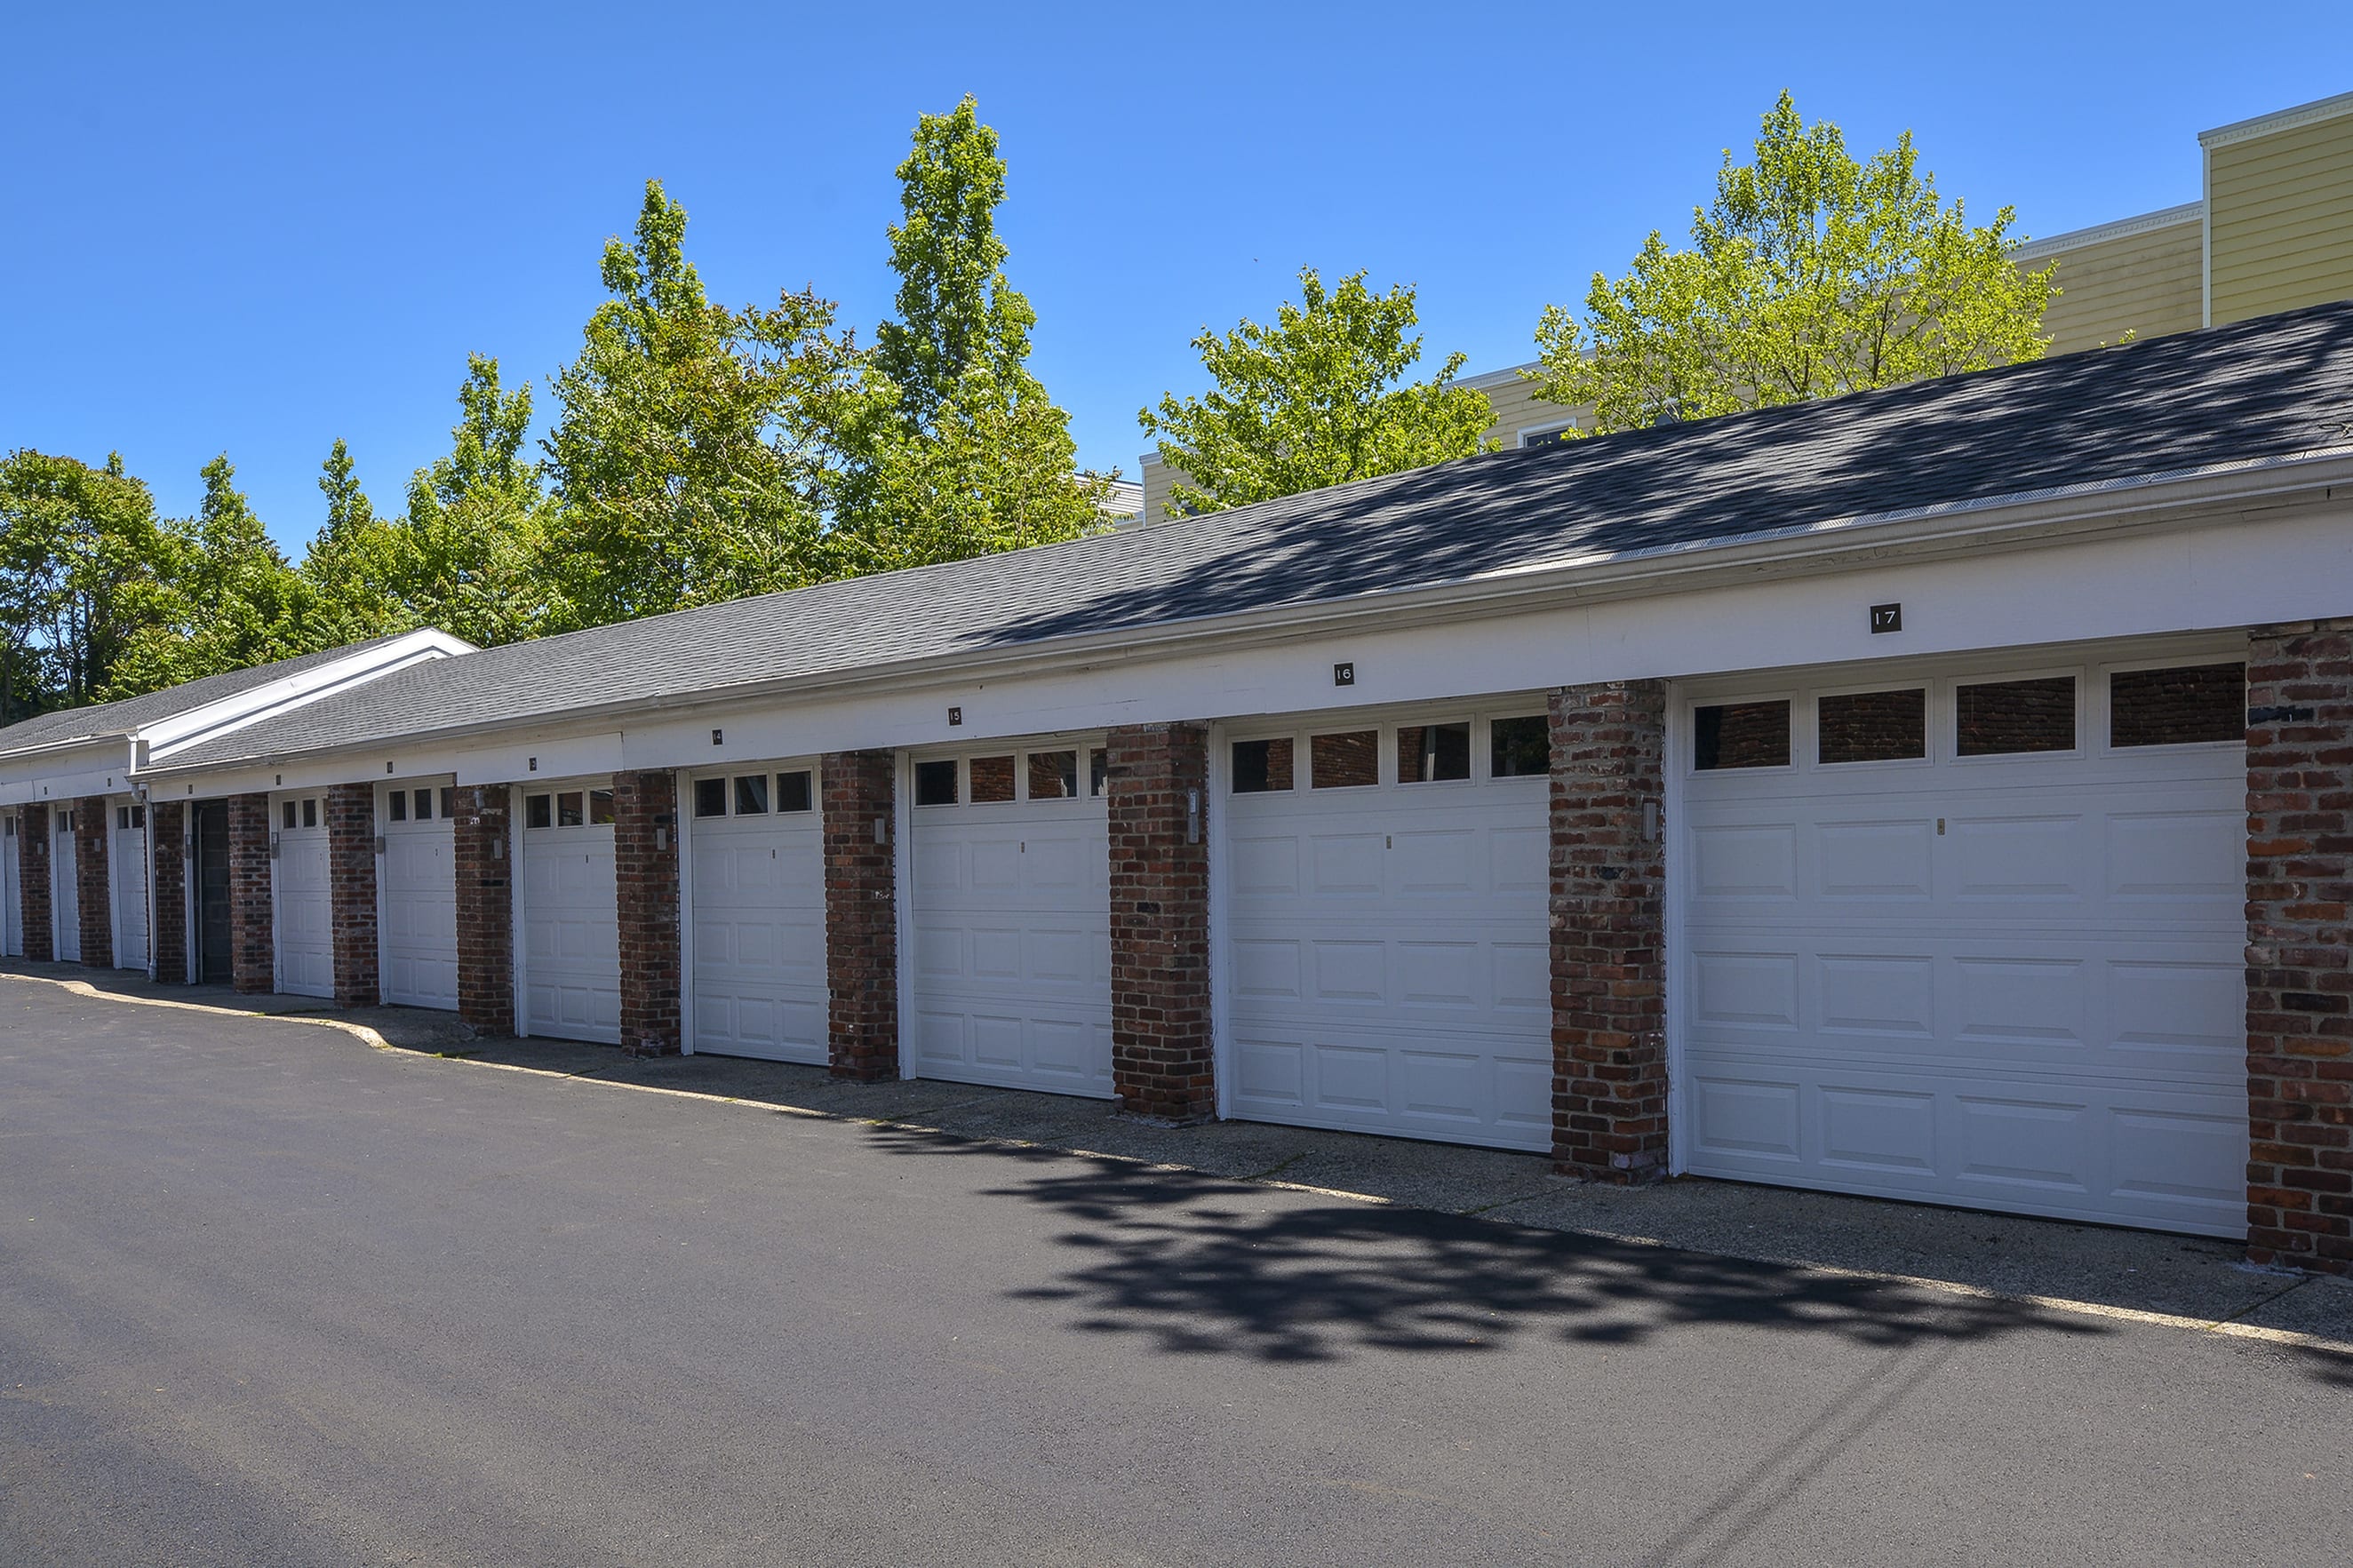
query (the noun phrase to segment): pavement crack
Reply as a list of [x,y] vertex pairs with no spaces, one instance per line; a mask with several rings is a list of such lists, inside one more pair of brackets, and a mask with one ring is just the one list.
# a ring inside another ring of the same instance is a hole
[[1307,1152],[1303,1150],[1261,1171],[1236,1178],[1243,1182],[1259,1182],[1270,1179],[1298,1163],[1306,1157]]
[[2218,1327],[2247,1319],[2250,1315],[2262,1310],[2312,1284],[2314,1280],[2309,1277],[2295,1280],[2274,1293],[2246,1304],[2238,1309],[2213,1321],[2212,1327]]

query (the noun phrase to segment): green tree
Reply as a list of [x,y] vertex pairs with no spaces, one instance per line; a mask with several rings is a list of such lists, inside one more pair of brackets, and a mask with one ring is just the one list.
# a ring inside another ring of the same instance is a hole
[[9,722],[54,707],[77,705],[116,693],[126,650],[171,615],[172,599],[164,579],[176,558],[157,518],[152,495],[144,483],[128,475],[119,453],[97,469],[72,458],[21,448],[0,459],[0,722]]
[[1216,387],[1199,397],[1164,396],[1157,410],[1141,409],[1138,421],[1166,463],[1187,477],[1171,491],[1171,514],[1240,506],[1353,480],[1406,470],[1476,453],[1494,412],[1482,392],[1452,383],[1465,357],[1451,353],[1429,381],[1401,382],[1421,353],[1414,288],[1403,284],[1376,295],[1359,270],[1329,290],[1313,267],[1301,269],[1302,303],[1282,302],[1271,326],[1246,320],[1222,336],[1206,328],[1193,342]]
[[920,117],[910,154],[898,169],[903,220],[890,228],[891,263],[900,279],[894,320],[881,326],[863,379],[837,386],[829,428],[844,458],[828,542],[828,572],[844,574],[947,560],[1076,537],[1102,527],[1108,479],[1078,472],[1067,416],[1028,367],[1035,310],[1006,279],[1007,247],[996,230],[996,214],[1006,196],[1007,171],[994,130],[982,123],[969,96],[950,113]]
[[163,530],[158,559],[168,563],[169,612],[133,637],[124,651],[109,695],[121,696],[274,661],[333,645],[319,620],[316,591],[270,541],[260,519],[234,483],[235,469],[224,454],[204,466],[205,493],[195,518]]
[[1960,199],[1944,205],[1906,131],[1894,146],[1858,163],[1835,124],[1803,122],[1786,90],[1764,121],[1751,163],[1736,166],[1726,151],[1711,206],[1694,210],[1691,249],[1670,250],[1654,230],[1623,279],[1593,276],[1583,323],[1557,305],[1546,309],[1536,336],[1542,363],[1527,373],[1552,402],[1593,405],[1601,432],[1797,402],[2042,357],[2041,318],[2052,292],[2052,270],[2025,271],[2015,264],[2014,210],[2004,205],[1988,226],[1971,226]]
[[555,552],[567,625],[597,625],[811,581],[828,500],[828,448],[818,436],[838,412],[831,399],[856,356],[832,331],[835,306],[811,293],[786,294],[773,310],[733,310],[711,302],[683,247],[686,211],[649,180],[632,242],[608,241],[601,275],[611,296],[590,318],[581,355],[553,384],[563,415],[544,446],[561,513]]
[[300,569],[315,596],[314,616],[318,637],[329,646],[339,646],[408,629],[417,623],[398,594],[399,529],[392,521],[378,517],[356,478],[346,443],[338,437],[325,460],[317,484],[328,501],[326,521],[309,546]]
[[540,464],[523,452],[533,405],[529,384],[503,391],[497,359],[475,353],[458,395],[462,416],[452,431],[451,453],[413,475],[407,493],[408,514],[397,530],[390,578],[414,624],[429,624],[484,647],[536,636],[557,617],[547,552],[553,533],[554,506]]

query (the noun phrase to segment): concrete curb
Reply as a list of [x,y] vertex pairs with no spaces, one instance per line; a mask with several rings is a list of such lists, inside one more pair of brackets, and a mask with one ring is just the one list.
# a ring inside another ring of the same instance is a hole
[[[423,1059],[691,1101],[745,1108],[840,1124],[898,1128],[1011,1149],[1042,1150],[1080,1158],[1114,1161],[1147,1169],[1377,1205],[1392,1205],[1395,1200],[1378,1195],[1260,1177],[1214,1175],[1189,1165],[1012,1138],[965,1133],[903,1119],[856,1116],[777,1102],[634,1083],[511,1063],[491,1062],[396,1046],[368,1026],[311,1014],[279,1014],[131,995],[101,990],[86,982],[38,975],[8,974],[5,978],[54,985],[73,994],[100,999],[231,1017],[321,1026],[344,1033],[381,1051],[404,1051]],[[1726,1252],[1718,1256],[1803,1269],[1807,1272],[2073,1315],[2163,1327],[2307,1350],[2353,1354],[2353,1342],[2221,1319],[2213,1321],[2059,1297],[2007,1292],[1956,1281]],[[1672,1244],[1655,1238],[1585,1227],[1564,1227],[1560,1232],[1632,1246],[1675,1250]],[[2283,1275],[2284,1289],[2258,1308],[2314,1282],[2316,1276]],[[1506,1216],[1475,1215],[1491,1223],[1519,1225]]]

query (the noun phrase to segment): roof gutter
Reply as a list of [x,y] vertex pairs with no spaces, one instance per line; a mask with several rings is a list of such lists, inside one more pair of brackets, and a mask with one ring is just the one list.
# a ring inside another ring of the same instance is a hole
[[1982,550],[2059,544],[2117,531],[2188,526],[2230,513],[2327,501],[2340,489],[2353,491],[2353,443],[2301,454],[1811,523],[1723,539],[1630,551],[1574,555],[1440,584],[1020,644],[999,650],[961,650],[849,670],[834,670],[381,737],[343,745],[143,769],[143,777],[174,776],[536,729],[580,730],[634,716],[663,715],[774,697],[851,694],[872,686],[1017,676],[1043,668],[1151,658],[1204,641],[1240,647],[1324,635],[1375,616],[1385,628],[1456,618],[1466,605],[1502,611],[1592,604],[1788,575],[1830,564],[1947,556]]

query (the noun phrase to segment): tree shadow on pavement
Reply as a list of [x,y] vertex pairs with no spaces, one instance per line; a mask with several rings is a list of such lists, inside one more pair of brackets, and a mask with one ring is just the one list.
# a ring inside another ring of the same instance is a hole
[[871,1129],[877,1146],[908,1157],[985,1156],[1032,1167],[1020,1180],[982,1191],[1041,1205],[1075,1223],[1055,1239],[1082,1258],[1058,1277],[1012,1292],[1017,1299],[1071,1304],[1082,1331],[1145,1336],[1168,1353],[1235,1355],[1278,1362],[1328,1362],[1371,1350],[1473,1353],[1546,1334],[1571,1343],[1636,1345],[1683,1329],[1725,1324],[1827,1336],[1876,1348],[1979,1340],[2030,1331],[2084,1337],[2116,1332],[2111,1325],[2008,1300],[1927,1290],[1878,1279],[1504,1224],[1400,1206],[1281,1192],[1120,1160],[965,1140],[902,1126]]

